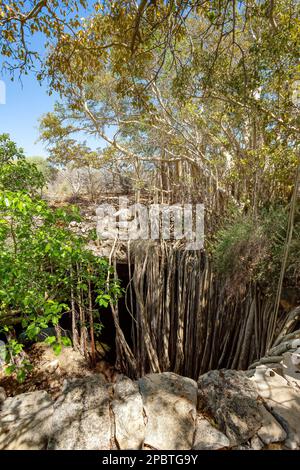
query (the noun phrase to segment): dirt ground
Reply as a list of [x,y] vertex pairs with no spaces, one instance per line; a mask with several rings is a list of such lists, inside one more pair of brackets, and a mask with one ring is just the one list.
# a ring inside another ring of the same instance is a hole
[[29,360],[33,366],[33,370],[28,375],[23,383],[19,383],[14,375],[8,376],[4,373],[4,368],[0,369],[0,386],[5,389],[7,396],[14,396],[21,393],[30,392],[38,390],[46,390],[55,400],[60,392],[65,379],[72,378],[89,376],[96,373],[101,373],[108,382],[114,382],[118,374],[114,367],[104,360],[99,361],[94,369],[91,368],[88,362],[80,353],[75,351],[70,347],[63,348],[60,354],[56,356],[52,348],[43,343],[36,343],[26,351],[28,355]]

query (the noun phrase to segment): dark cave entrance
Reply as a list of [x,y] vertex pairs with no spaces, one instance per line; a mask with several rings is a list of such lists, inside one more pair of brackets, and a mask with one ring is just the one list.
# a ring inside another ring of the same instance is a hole
[[[125,291],[118,303],[119,320],[120,326],[129,345],[132,348],[132,318],[126,306],[126,289],[130,281],[128,265],[124,263],[117,263],[117,274],[118,278],[121,282],[121,286]],[[114,365],[116,361],[116,329],[114,324],[112,312],[110,307],[105,309],[101,308],[100,313],[100,319],[103,325],[103,329],[100,336],[96,339],[101,343],[103,343],[108,346],[109,350],[108,349],[105,355],[105,360],[111,364]],[[133,273],[134,266],[131,267]],[[134,303],[134,297],[133,299],[133,305]]]
[[[114,323],[111,307],[110,306],[106,308],[99,308],[100,316],[100,320],[103,325],[102,332],[95,336],[95,339],[99,346],[99,350],[106,349],[102,359],[109,363],[110,365],[114,366],[116,361],[116,329]],[[121,328],[130,347],[132,347],[132,318],[126,307],[126,295],[124,292],[118,301],[119,323]],[[122,287],[125,292],[129,282],[129,271],[127,263],[117,263],[117,275]],[[67,331],[71,334],[71,319],[70,314],[64,314],[60,321],[60,327]]]

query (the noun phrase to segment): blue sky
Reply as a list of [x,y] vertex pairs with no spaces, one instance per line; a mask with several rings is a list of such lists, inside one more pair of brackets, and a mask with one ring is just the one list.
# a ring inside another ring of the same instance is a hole
[[47,156],[47,152],[45,146],[40,142],[36,142],[39,136],[38,129],[38,121],[42,114],[52,110],[56,98],[55,95],[49,96],[45,85],[40,86],[32,73],[30,75],[22,77],[22,83],[16,78],[13,83],[7,76],[2,77],[6,87],[6,104],[0,104],[0,133],[9,133],[11,137],[18,145],[24,149],[27,156]]
[[[13,83],[9,78],[2,75],[1,78],[4,81],[6,89],[6,104],[0,104],[0,133],[9,133],[12,140],[16,142],[18,146],[23,148],[26,156],[40,156],[47,157],[48,153],[44,144],[38,140],[39,136],[39,118],[44,114],[53,110],[53,106],[58,97],[55,93],[49,96],[46,83],[40,86],[33,73],[22,77],[21,82],[17,77]],[[85,135],[78,135],[77,138],[81,141],[86,140],[88,145],[93,149],[100,148],[105,145],[102,139],[97,140]]]

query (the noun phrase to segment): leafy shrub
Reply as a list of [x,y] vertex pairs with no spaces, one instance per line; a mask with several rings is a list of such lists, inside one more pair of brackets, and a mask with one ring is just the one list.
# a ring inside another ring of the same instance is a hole
[[[43,200],[31,198],[28,194],[18,192],[2,191],[0,195],[0,325],[8,340],[15,339],[15,327],[20,324],[29,340],[34,340],[42,329],[52,325],[57,326],[63,313],[72,312],[76,317],[76,328],[80,337],[86,329],[92,337],[96,331],[101,331],[101,322],[99,316],[99,310],[96,305],[107,307],[110,301],[116,300],[121,293],[118,281],[110,280],[110,268],[106,260],[95,256],[85,248],[85,240],[69,231],[68,224],[79,214],[59,209],[52,211]],[[54,336],[47,340],[51,344],[56,352],[60,353],[61,345]],[[16,360],[8,367],[8,372],[16,369]],[[68,338],[61,338],[62,344]],[[73,298],[73,306],[70,305]]]
[[[217,272],[226,279],[227,289],[234,295],[239,293],[243,294],[249,283],[253,281],[258,282],[269,292],[275,292],[280,272],[288,222],[288,209],[279,206],[262,210],[258,216],[241,214],[237,214],[218,231],[212,246],[212,255]],[[299,256],[300,246],[300,221],[296,218],[292,243],[289,253],[284,285],[291,287],[299,288],[300,264]]]
[[15,143],[11,141],[8,134],[0,134],[0,165],[1,169],[0,174],[0,190],[21,191],[25,191],[31,194],[35,194],[45,186],[45,179],[42,173],[40,172],[35,163],[32,163],[26,159],[22,149],[18,148]]
[[[52,210],[37,194],[46,181],[36,165],[25,159],[23,152],[9,138],[8,134],[1,134],[0,139],[0,330],[7,338],[6,351],[7,373],[16,373],[18,380],[23,380],[30,369],[30,365],[23,350],[23,346],[17,339],[17,329],[21,329],[28,340],[35,341],[41,330],[51,325],[57,327],[63,314],[70,313],[72,318],[73,341],[77,341],[83,353],[88,356],[88,337],[91,344],[95,344],[94,335],[101,332],[102,326],[98,307],[106,307],[117,299],[121,292],[119,282],[111,277],[112,270],[105,259],[97,257],[85,248],[86,240],[72,233],[68,228],[69,222],[80,218],[78,212],[73,208]],[[70,346],[70,339],[58,336],[47,337],[47,341],[58,355],[63,345]],[[95,359],[95,349],[93,345],[91,351],[92,359]]]

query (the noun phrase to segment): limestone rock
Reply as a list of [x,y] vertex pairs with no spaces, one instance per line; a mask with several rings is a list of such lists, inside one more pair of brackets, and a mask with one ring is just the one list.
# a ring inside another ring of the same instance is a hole
[[283,356],[283,375],[286,380],[292,385],[296,386],[300,388],[300,367],[298,361],[299,361],[300,353],[300,349],[297,349],[294,353],[288,352],[284,353]]
[[126,377],[124,377],[116,383],[114,389],[114,398],[112,402],[112,408],[115,420],[115,438],[120,449],[127,449],[134,450],[141,449],[144,443],[145,431],[145,427],[143,415],[143,405],[141,396],[139,390],[138,384]]
[[245,451],[254,450],[256,449],[252,448],[250,443],[244,443],[246,444],[242,444],[237,446],[234,446],[230,449],[232,450]]
[[95,375],[81,379],[70,380],[66,381],[61,395],[55,403],[53,418],[52,438],[49,444],[49,449],[70,450],[106,450],[111,448],[111,423],[109,405],[110,392],[101,375]]
[[270,412],[268,412],[263,406],[261,407],[263,418],[263,426],[258,430],[257,434],[262,441],[267,445],[271,443],[284,441],[287,435],[282,427],[272,415]]
[[53,411],[53,405],[50,396],[44,391],[38,391],[30,393],[25,393],[11,398],[7,398],[4,402],[0,414],[0,450],[38,450],[45,449],[51,432],[51,428]]
[[198,409],[202,409],[212,415],[220,430],[229,438],[231,446],[237,446],[249,440],[261,426],[262,422],[262,418],[258,401],[258,395],[252,382],[243,372],[239,372],[232,370],[213,370],[199,377],[198,384]]
[[257,388],[259,394],[264,400],[268,408],[268,409],[285,430],[287,434],[287,439],[285,442],[285,446],[291,449],[295,449],[300,448],[300,400],[299,389],[291,385],[282,377],[266,367],[257,367],[255,374],[251,380],[253,381]]
[[192,448],[196,417],[197,389],[197,383],[191,379],[179,376],[173,373],[168,372],[159,374],[149,374],[138,381],[146,416],[145,440],[145,444],[153,448],[161,450],[187,450]]
[[250,445],[251,449],[255,450],[259,450],[263,449],[264,445],[264,444],[261,439],[257,436],[253,436],[250,441]]
[[208,420],[200,416],[197,417],[195,438],[193,448],[195,450],[217,450],[225,447],[229,447],[230,443],[228,438],[216,428],[210,424]]
[[5,401],[6,397],[6,393],[3,387],[0,387],[0,408],[2,404]]

